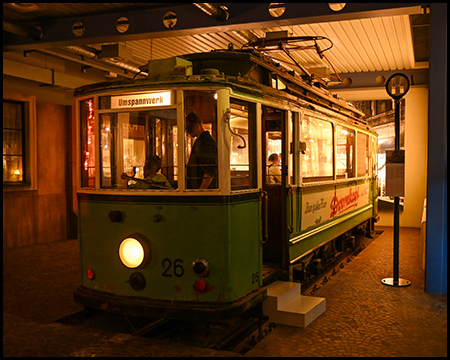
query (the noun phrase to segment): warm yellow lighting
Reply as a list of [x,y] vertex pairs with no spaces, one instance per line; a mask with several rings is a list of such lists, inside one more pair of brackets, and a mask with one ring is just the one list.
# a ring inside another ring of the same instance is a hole
[[20,175],[20,170],[18,169],[16,169],[14,173],[14,175]]
[[135,268],[141,265],[144,259],[144,249],[140,242],[133,238],[125,238],[122,242],[119,248],[119,256],[121,260],[124,265],[130,268]]

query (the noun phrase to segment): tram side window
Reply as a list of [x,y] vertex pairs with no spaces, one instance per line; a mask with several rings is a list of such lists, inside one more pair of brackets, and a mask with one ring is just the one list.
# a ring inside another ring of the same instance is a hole
[[217,136],[217,93],[214,91],[190,90],[184,91],[186,123],[185,151],[186,165],[186,189],[218,189],[218,159]]
[[234,99],[231,99],[230,108],[231,112],[230,121],[230,128],[234,134],[231,135],[230,156],[230,172],[231,190],[239,190],[243,189],[256,188],[256,169],[255,164],[256,152],[254,144],[254,136],[255,132],[253,129],[255,123],[256,109],[255,104]]
[[337,124],[336,129],[336,171],[337,179],[347,178],[351,178],[355,177],[355,168],[354,164],[355,158],[355,131]]
[[80,120],[81,148],[81,187],[95,188],[95,137],[94,114],[93,98],[80,101]]
[[176,147],[177,141],[177,130],[176,109],[158,110],[100,114],[101,140],[100,144],[101,150],[101,188],[154,189],[168,189],[177,188],[178,174],[178,163]]
[[333,179],[333,137],[332,124],[306,115],[302,120],[301,131],[301,142],[306,143],[306,149],[304,154],[301,159],[301,165],[303,182],[311,182],[329,180]]
[[358,132],[357,135],[357,176],[369,176],[369,162],[370,158],[369,145],[369,135]]

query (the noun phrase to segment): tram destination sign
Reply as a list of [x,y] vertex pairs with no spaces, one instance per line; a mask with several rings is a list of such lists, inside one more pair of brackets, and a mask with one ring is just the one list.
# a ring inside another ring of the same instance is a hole
[[164,92],[153,92],[141,94],[114,96],[111,97],[111,109],[132,108],[141,107],[145,107],[164,106],[171,105],[171,91],[166,91]]

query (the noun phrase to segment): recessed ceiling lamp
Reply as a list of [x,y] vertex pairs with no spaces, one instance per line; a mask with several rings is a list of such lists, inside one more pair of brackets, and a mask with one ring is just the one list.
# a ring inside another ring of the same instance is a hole
[[331,10],[335,11],[336,12],[341,11],[346,5],[346,3],[328,3],[329,6]]

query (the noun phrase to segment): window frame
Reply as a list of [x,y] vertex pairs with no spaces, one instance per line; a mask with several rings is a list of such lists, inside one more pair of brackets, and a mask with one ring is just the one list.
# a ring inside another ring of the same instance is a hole
[[3,101],[10,102],[14,102],[23,104],[24,113],[22,135],[22,165],[23,177],[22,181],[12,182],[14,181],[3,181],[3,191],[28,191],[37,189],[37,178],[36,174],[37,168],[37,157],[36,134],[36,97],[32,95],[28,96],[16,93],[3,93]]
[[299,173],[299,179],[301,184],[304,185],[320,183],[325,182],[333,182],[336,178],[336,165],[335,156],[336,152],[335,141],[335,134],[336,124],[328,119],[324,119],[314,114],[303,112],[301,118],[299,125],[299,141],[302,142],[305,138],[303,134],[303,122],[310,118],[325,123],[329,124],[331,129],[331,144],[328,146],[331,147],[332,152],[331,157],[331,175],[324,175],[312,176],[306,177],[303,171],[304,154],[300,154]]
[[256,124],[257,120],[257,103],[249,100],[251,99],[244,99],[231,95],[229,98],[230,112],[232,103],[233,104],[247,107],[247,117],[248,133],[246,143],[246,147],[248,150],[248,162],[249,170],[248,177],[249,183],[248,187],[237,188],[233,189],[231,182],[231,140],[233,139],[240,143],[242,141],[237,135],[231,134],[230,139],[230,160],[229,168],[230,190],[233,193],[245,191],[254,191],[258,189],[258,174],[257,163],[258,159],[257,146],[257,128]]
[[[171,105],[151,106],[131,108],[127,107],[120,109],[110,107],[110,100],[103,100],[114,96],[118,96],[119,93],[111,91],[98,94],[90,94],[77,98],[76,114],[77,128],[77,192],[96,192],[116,194],[125,192],[130,194],[134,193],[151,192],[148,194],[153,194],[156,189],[128,189],[120,188],[102,187],[101,180],[102,171],[101,146],[101,140],[100,115],[113,114],[117,116],[122,113],[141,112],[156,110],[175,110],[177,114],[178,131],[184,130],[184,123],[183,114],[183,101],[176,101],[182,98],[182,93],[184,89],[170,89],[173,99]],[[95,154],[94,169],[95,167],[94,183],[94,187],[88,187],[82,186],[82,167],[83,169],[82,154],[83,150],[81,125],[82,125],[80,106],[82,102],[89,99],[93,99],[94,135],[96,139],[94,144]],[[145,91],[125,91],[119,94],[125,96],[142,94],[163,91],[156,89],[149,89]],[[178,151],[177,155],[179,159],[183,152],[180,150],[181,144],[184,148],[184,139],[178,138]],[[178,182],[178,188],[164,191],[180,192],[181,187]],[[178,178],[182,173],[184,177],[184,170],[181,170],[179,160],[178,171]],[[106,103],[99,104],[102,101],[106,101]],[[184,154],[182,160],[184,162]]]
[[[356,160],[355,158],[356,166],[356,178],[365,178],[371,176],[371,150],[370,146],[371,140],[369,134],[361,131],[357,131],[355,136],[356,150]],[[361,154],[359,147],[360,145],[360,137],[365,135],[366,143],[365,141],[366,146],[365,149],[364,164],[367,168],[364,173],[365,174],[360,174],[360,165],[362,165]]]
[[[334,129],[334,142],[335,164],[334,168],[335,176],[336,180],[340,180],[344,181],[357,179],[357,168],[356,170],[357,162],[356,158],[357,156],[357,146],[356,142],[357,136],[357,131],[352,127],[345,124],[336,123]],[[346,168],[347,172],[343,174],[338,174],[338,150],[337,152],[338,144],[338,134],[339,128],[340,128],[353,134],[353,144],[351,144],[353,147],[353,151],[351,154],[351,168],[352,172],[350,176],[345,174],[348,173],[348,164],[349,162],[347,157],[348,155],[346,152],[346,160],[347,164]]]
[[[125,183],[119,185],[120,174],[124,172],[129,174],[130,172],[125,169],[124,159],[125,147],[124,140],[127,139],[124,135],[124,124],[132,125],[133,117],[141,113],[148,115],[153,111],[177,111],[177,108],[168,108],[164,109],[158,108],[156,109],[134,110],[115,112],[99,112],[99,124],[100,138],[96,148],[100,153],[99,175],[100,179],[100,189],[121,190],[132,190],[134,188],[126,187]],[[103,132],[105,117],[110,116],[112,122],[109,126],[111,127],[110,131],[111,141],[109,145],[111,153],[110,152],[109,168],[111,173],[110,179],[111,184],[106,186],[106,179],[104,170],[109,167],[105,167],[103,142],[105,134]],[[135,178],[143,178],[143,163],[140,167],[142,173]],[[149,154],[146,152],[150,150],[145,146],[145,159]],[[143,125],[145,128],[145,135],[149,134],[147,126]],[[145,190],[156,190],[153,188],[145,188]],[[115,169],[122,169],[118,172],[115,172]],[[176,190],[179,188],[173,188],[172,190]],[[120,157],[116,156],[120,153]],[[143,190],[138,187],[136,189]]]

